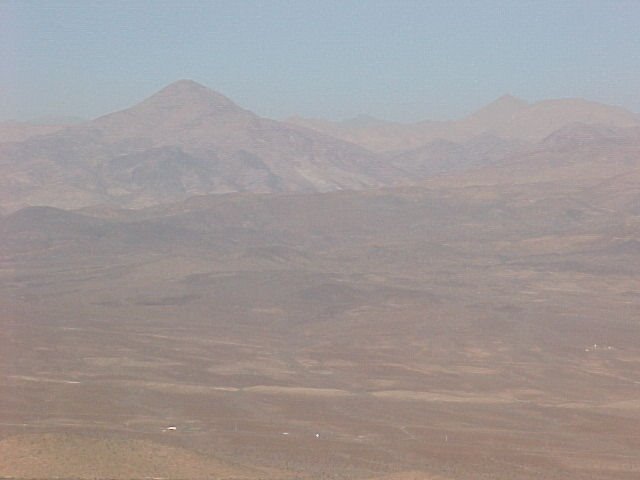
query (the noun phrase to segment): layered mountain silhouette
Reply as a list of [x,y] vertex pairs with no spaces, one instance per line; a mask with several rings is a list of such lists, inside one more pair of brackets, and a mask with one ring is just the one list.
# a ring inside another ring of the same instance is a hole
[[510,95],[504,95],[476,112],[460,120],[452,121],[427,121],[410,124],[386,123],[382,124],[341,122],[334,122],[296,117],[289,119],[290,123],[321,131],[360,145],[373,151],[388,152],[418,148],[432,141],[440,139],[457,142],[465,142],[476,136],[491,135],[510,140],[535,142],[543,139],[555,131],[569,124],[580,122],[586,124],[595,124],[616,127],[626,127],[640,125],[637,115],[622,108],[602,104],[581,99],[568,99],[546,100],[531,104],[523,100]]
[[365,116],[337,123],[299,119],[281,122],[260,117],[236,104],[225,96],[190,80],[179,80],[130,108],[78,124],[17,131],[0,142],[0,212],[7,213],[26,206],[43,205],[67,209],[101,205],[136,208],[179,201],[198,195],[238,192],[264,193],[287,192],[319,192],[412,184],[430,176],[520,161],[534,154],[543,157],[550,151],[554,156],[562,149],[583,148],[587,138],[592,145],[603,143],[610,148],[638,140],[627,131],[640,124],[635,115],[623,109],[581,100],[551,100],[531,104],[507,94],[466,118],[453,122],[425,122],[409,125],[386,122]]
[[400,172],[363,148],[314,131],[262,118],[238,106],[226,97],[192,81],[182,80],[172,84],[133,107],[46,135],[33,136],[19,143],[6,143],[0,146],[0,163],[2,171],[2,205],[10,210],[26,205],[49,205],[67,208],[106,203],[129,207],[138,207],[179,200],[198,194],[237,192],[324,191],[386,185],[403,177]]

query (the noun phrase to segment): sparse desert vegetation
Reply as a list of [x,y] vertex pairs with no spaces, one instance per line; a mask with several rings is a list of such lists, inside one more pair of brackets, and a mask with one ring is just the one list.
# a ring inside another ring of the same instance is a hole
[[[71,478],[165,476],[198,478],[222,465],[230,475],[257,478],[405,478],[445,479],[634,478],[639,471],[638,336],[637,224],[633,200],[612,211],[592,186],[576,186],[566,194],[562,176],[554,185],[535,180],[518,188],[501,184],[470,186],[471,175],[433,181],[425,185],[373,191],[259,196],[248,194],[202,197],[184,203],[150,209],[70,212],[33,207],[2,218],[2,368],[0,476],[41,478],[46,469]],[[74,451],[83,458],[59,463]],[[128,458],[139,448],[148,454]]]

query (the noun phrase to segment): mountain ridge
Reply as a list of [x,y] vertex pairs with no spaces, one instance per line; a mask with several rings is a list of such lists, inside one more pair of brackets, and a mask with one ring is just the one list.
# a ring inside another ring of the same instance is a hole
[[[178,80],[128,108],[46,134],[28,137],[20,142],[0,143],[0,211],[7,213],[31,205],[48,205],[67,209],[104,205],[120,208],[138,208],[180,201],[193,196],[237,192],[261,193],[351,190],[412,184],[431,176],[518,162],[521,156],[532,155],[539,159],[549,155],[563,154],[558,149],[582,148],[580,142],[611,144],[613,138],[628,135],[615,129],[640,126],[631,113],[623,109],[578,99],[552,100],[531,104],[510,95],[503,96],[458,122],[422,122],[410,125],[390,123],[367,117],[359,117],[336,124],[326,123],[319,129],[313,125],[289,123],[263,118],[241,107],[225,96],[192,80]],[[614,129],[603,135],[585,129]],[[395,150],[380,152],[383,145],[396,145]],[[635,143],[636,137],[632,134],[625,142]]]
[[376,152],[392,152],[404,149],[416,149],[437,139],[464,142],[477,135],[492,134],[508,139],[536,142],[541,140],[556,130],[568,124],[579,122],[623,127],[640,125],[640,117],[624,108],[578,98],[551,99],[530,103],[507,93],[461,119],[449,121],[436,121],[430,120],[407,124],[387,123],[382,126],[372,125],[364,125],[347,128],[340,122],[332,122],[328,120],[296,117],[289,119],[290,122],[322,131],[362,146]]
[[27,138],[22,142],[0,146],[1,187],[0,205],[9,210],[23,206],[44,204],[66,208],[108,203],[133,208],[180,200],[193,195],[230,192],[323,191],[381,186],[402,177],[402,173],[361,147],[319,132],[260,117],[240,107],[223,95],[190,80],[182,80],[173,83],[131,107],[48,135]]

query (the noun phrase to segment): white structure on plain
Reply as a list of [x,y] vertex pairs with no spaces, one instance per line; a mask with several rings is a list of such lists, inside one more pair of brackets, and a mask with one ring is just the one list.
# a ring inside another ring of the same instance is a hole
[[316,438],[319,438],[320,436],[319,432],[318,434],[317,432],[315,435]]
[[[593,344],[593,345],[590,349],[589,347],[585,348],[585,352],[589,352],[593,350],[594,351],[598,349],[599,348],[598,344]],[[609,345],[606,347],[607,350],[613,350],[613,347]],[[606,348],[602,345],[599,347],[603,348]]]
[[165,431],[176,431],[177,429],[177,427],[175,426],[169,426],[165,428]]

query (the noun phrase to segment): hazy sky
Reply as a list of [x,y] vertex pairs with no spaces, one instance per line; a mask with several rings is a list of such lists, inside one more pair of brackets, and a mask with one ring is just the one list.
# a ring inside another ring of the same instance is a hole
[[363,112],[387,119],[404,121],[459,117],[507,92],[531,100],[577,96],[619,105],[640,113],[640,1],[426,1],[346,1],[133,1],[0,1],[0,118],[24,119],[42,116],[69,115],[92,117],[128,106],[175,80],[189,77],[225,94],[244,107],[266,116],[280,118],[295,114],[343,119]]

